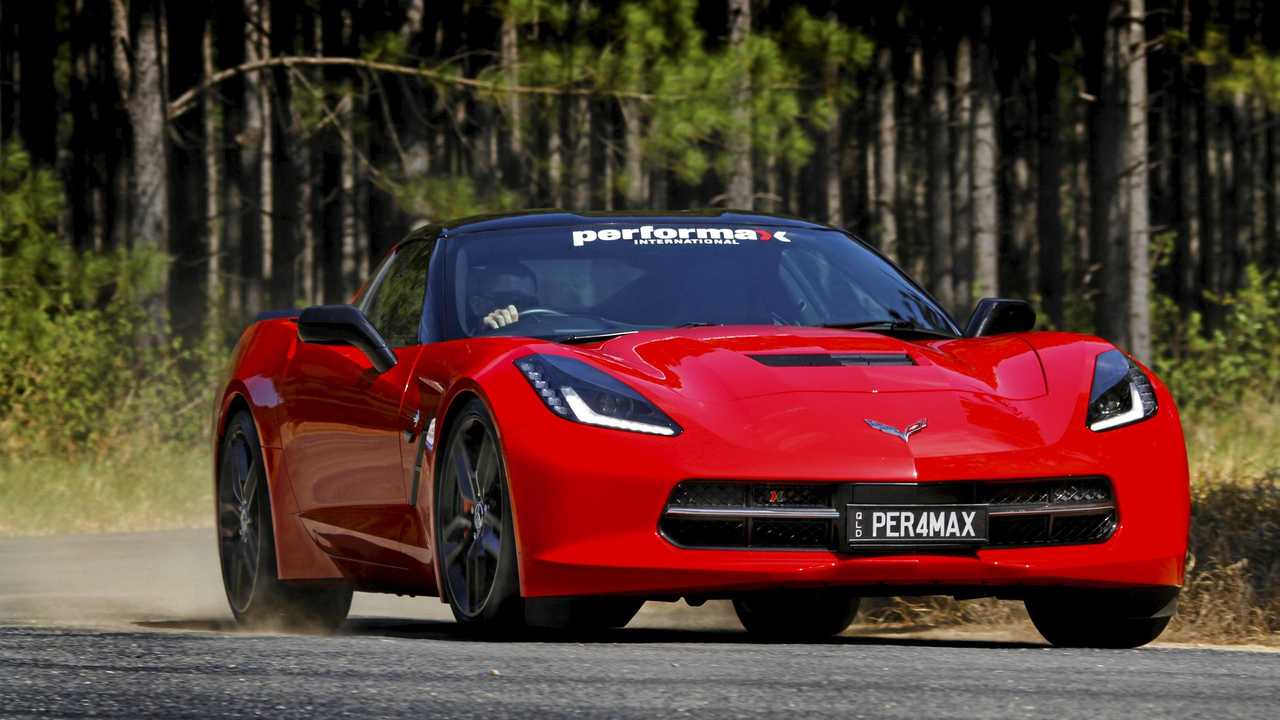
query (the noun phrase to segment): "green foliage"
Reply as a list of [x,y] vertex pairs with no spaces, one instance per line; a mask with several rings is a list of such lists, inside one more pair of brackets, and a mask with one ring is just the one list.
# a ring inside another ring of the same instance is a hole
[[519,199],[511,192],[498,188],[491,193],[482,193],[471,177],[419,177],[406,180],[396,185],[394,195],[396,201],[404,210],[420,220],[431,222],[514,209],[520,205]]
[[840,112],[856,99],[858,87],[851,76],[870,64],[875,49],[873,43],[865,36],[848,28],[833,18],[815,18],[804,7],[797,7],[789,15],[784,36],[793,43],[792,55],[800,67],[821,68],[820,85],[821,91],[815,101],[811,116],[815,126],[826,129],[838,118]]
[[103,449],[118,435],[146,431],[157,437],[192,439],[204,431],[207,392],[206,353],[151,339],[157,332],[141,301],[154,295],[167,268],[167,258],[153,252],[78,253],[66,245],[55,233],[63,206],[60,185],[49,172],[32,168],[27,154],[12,146],[0,158],[0,456],[36,451],[68,451],[81,448]]
[[1263,48],[1252,44],[1240,55],[1232,55],[1222,33],[1218,31],[1207,32],[1205,47],[1191,54],[1191,61],[1206,66],[1210,74],[1209,86],[1211,92],[1220,99],[1228,100],[1237,95],[1255,97],[1272,110],[1280,109],[1280,56],[1269,54]]
[[1158,344],[1154,368],[1168,384],[1181,406],[1228,407],[1246,397],[1264,401],[1280,401],[1280,279],[1265,275],[1256,268],[1249,267],[1243,287],[1233,295],[1216,298],[1224,308],[1223,325],[1207,336],[1203,333],[1201,315],[1192,312],[1184,321],[1171,299],[1161,296],[1156,301],[1153,335]]

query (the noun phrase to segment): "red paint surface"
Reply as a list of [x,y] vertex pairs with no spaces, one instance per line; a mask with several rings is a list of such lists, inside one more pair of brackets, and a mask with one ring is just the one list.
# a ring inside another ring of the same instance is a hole
[[[346,575],[364,589],[435,594],[430,528],[434,459],[428,452],[417,502],[411,503],[415,445],[404,438],[416,408],[423,429],[436,417],[436,449],[444,442],[448,409],[470,394],[484,399],[495,419],[505,456],[515,515],[522,591],[527,596],[627,593],[669,596],[795,585],[989,586],[993,588],[1051,584],[1104,587],[1181,585],[1189,518],[1188,468],[1180,423],[1170,392],[1155,379],[1160,410],[1146,422],[1098,434],[1086,429],[1084,418],[1095,357],[1113,346],[1095,338],[1058,333],[1034,333],[977,339],[907,341],[872,333],[763,326],[718,327],[642,332],[592,346],[567,346],[520,338],[463,339],[398,350],[399,365],[379,376],[355,349],[298,344],[292,320],[270,320],[250,328],[236,352],[217,429],[234,400],[250,407],[269,455],[281,577],[299,579]],[[843,554],[824,551],[694,550],[676,548],[658,534],[659,517],[674,484],[690,478],[789,482],[1021,480],[1106,474],[1114,485],[1120,526],[1106,543],[1068,547],[981,550],[971,554]],[[565,354],[594,364],[640,391],[684,428],[677,437],[649,436],[581,425],[555,416],[543,406],[512,361],[531,352]],[[916,366],[783,368],[764,366],[747,353],[908,352]],[[905,442],[867,427],[864,417],[902,427],[925,416],[929,427]]]

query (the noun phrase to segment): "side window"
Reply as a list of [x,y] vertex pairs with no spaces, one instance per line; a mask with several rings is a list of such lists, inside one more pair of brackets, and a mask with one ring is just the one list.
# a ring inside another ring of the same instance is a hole
[[391,260],[391,265],[377,286],[371,289],[372,293],[365,306],[365,311],[370,321],[391,347],[401,347],[419,343],[418,334],[423,311],[430,255],[435,241],[416,241],[403,246]]

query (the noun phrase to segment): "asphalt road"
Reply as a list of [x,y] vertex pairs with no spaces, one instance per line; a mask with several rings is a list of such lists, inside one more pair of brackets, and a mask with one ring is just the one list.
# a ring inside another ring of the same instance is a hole
[[1131,651],[1085,651],[1048,649],[1023,627],[964,636],[856,634],[818,644],[761,644],[749,642],[719,609],[650,604],[631,626],[586,643],[540,638],[498,643],[462,637],[436,601],[358,596],[353,618],[336,637],[235,633],[220,599],[204,531],[179,533],[0,541],[0,717],[376,717],[691,716],[988,717],[1280,717],[1280,653],[1160,646]]

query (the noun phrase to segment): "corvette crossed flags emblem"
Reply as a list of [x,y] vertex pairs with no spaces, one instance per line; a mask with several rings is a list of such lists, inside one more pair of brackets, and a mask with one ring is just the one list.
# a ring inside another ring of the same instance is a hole
[[909,442],[910,436],[926,428],[927,426],[927,419],[921,419],[907,426],[901,430],[891,425],[867,418],[863,420],[871,427],[884,433],[898,437],[905,442]]

